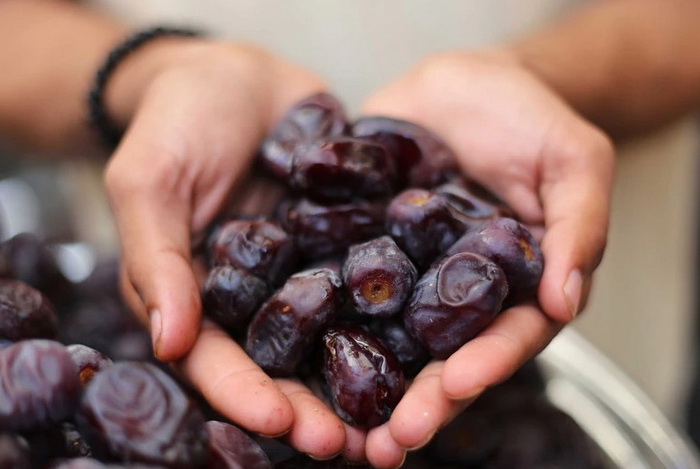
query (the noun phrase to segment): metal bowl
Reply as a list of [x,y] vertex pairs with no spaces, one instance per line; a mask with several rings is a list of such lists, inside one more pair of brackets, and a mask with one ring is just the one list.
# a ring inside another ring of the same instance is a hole
[[574,330],[569,328],[561,332],[550,345],[538,356],[537,360],[546,378],[546,392],[551,401],[575,419],[607,455],[616,467],[622,469],[700,469],[700,458],[695,447],[684,434],[675,429],[652,402],[625,374]]

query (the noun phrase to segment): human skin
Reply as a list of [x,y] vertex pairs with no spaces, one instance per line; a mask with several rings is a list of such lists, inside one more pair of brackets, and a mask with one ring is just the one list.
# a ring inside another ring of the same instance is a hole
[[[314,75],[252,46],[195,39],[163,38],[148,44],[122,62],[107,86],[106,106],[113,121],[128,131],[109,159],[105,179],[123,250],[123,288],[133,310],[151,328],[157,357],[174,363],[220,412],[247,429],[267,435],[283,434],[298,449],[321,459],[341,452],[351,459],[367,459],[380,468],[398,467],[408,449],[424,445],[438,428],[490,386],[502,380],[540,350],[583,308],[592,276],[605,247],[614,156],[610,136],[626,136],[652,129],[696,107],[700,98],[700,58],[691,46],[700,43],[694,22],[700,8],[695,0],[597,2],[557,25],[491,51],[457,51],[429,58],[368,99],[363,112],[406,118],[432,129],[456,151],[464,171],[504,199],[541,237],[546,267],[538,294],[539,306],[521,305],[504,312],[489,328],[445,361],[432,362],[417,376],[389,422],[367,433],[347,426],[296,380],[271,380],[221,330],[206,322],[200,327],[199,289],[190,248],[229,197],[232,189],[243,182],[255,148],[263,135],[293,102],[325,87]],[[84,122],[84,94],[97,67],[109,49],[127,34],[122,26],[81,6],[62,1],[4,0],[0,5],[0,132],[5,138],[52,153],[87,151],[97,143]]]

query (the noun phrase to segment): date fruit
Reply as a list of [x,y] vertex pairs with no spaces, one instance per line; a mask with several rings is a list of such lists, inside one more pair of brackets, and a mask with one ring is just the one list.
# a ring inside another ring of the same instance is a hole
[[0,339],[9,340],[15,342],[23,339],[36,338],[54,339],[58,334],[58,320],[53,306],[48,299],[38,290],[20,281],[2,279],[0,283]]
[[409,295],[417,278],[417,270],[408,257],[389,236],[383,236],[366,242],[350,246],[342,271],[343,279],[350,301],[358,312],[375,317],[389,317],[399,312]]
[[393,163],[384,146],[364,140],[347,137],[336,137],[331,139],[319,140],[297,146],[294,151],[292,173],[288,180],[289,186],[312,199],[328,203],[348,201],[356,197],[369,199],[389,196],[393,191],[395,173]]
[[70,344],[66,348],[77,368],[80,381],[83,386],[87,385],[91,381],[95,374],[107,368],[113,364],[112,360],[100,352],[92,348],[82,344]]
[[358,201],[341,204],[329,205],[322,205],[303,198],[298,200],[284,200],[277,209],[277,216],[285,230],[293,234],[300,253],[306,260],[315,260],[335,256],[343,256],[351,245],[384,235],[384,217],[385,207],[383,203],[375,201]]
[[18,342],[0,351],[0,428],[18,431],[44,428],[64,420],[73,415],[79,400],[81,387],[76,367],[65,347],[60,343],[43,339],[30,339]]
[[458,171],[455,157],[453,153],[436,135],[424,128],[414,123],[397,119],[380,116],[368,116],[356,120],[352,125],[352,135],[382,144],[387,148],[394,159],[402,186],[433,187],[445,181]]
[[268,286],[263,280],[242,269],[238,269],[232,266],[217,266],[210,270],[203,286],[202,297],[203,312],[229,332],[233,332],[244,326],[252,315],[267,297],[268,293]]
[[286,179],[291,175],[292,167],[292,152],[297,145],[304,142],[344,134],[348,125],[342,104],[332,95],[325,93],[318,93],[300,101],[291,108],[276,125],[270,134],[264,140],[259,151],[258,160],[262,166],[279,178]]
[[174,469],[187,469],[204,465],[209,458],[208,437],[204,418],[197,406],[170,376],[149,362],[119,362],[95,375],[91,383],[85,388],[76,417],[79,428],[96,455],[102,458],[159,465]]
[[456,253],[433,265],[418,281],[403,313],[404,323],[408,332],[424,346],[434,358],[445,359],[470,340],[489,324],[500,310],[508,289],[505,275],[500,267],[485,257],[475,253]]
[[413,188],[405,190],[394,197],[387,206],[385,223],[388,234],[395,240],[397,244],[411,259],[419,270],[423,271],[441,254],[456,241],[463,231],[463,225],[454,218],[446,201],[443,197],[426,189]]
[[230,424],[218,421],[207,421],[206,426],[209,436],[209,443],[211,458],[207,468],[212,469],[273,469],[272,463],[259,445],[242,430]]
[[251,274],[265,280],[271,285],[275,285],[284,280],[294,269],[297,259],[293,240],[277,222],[263,220],[238,220],[234,219],[223,223],[212,235],[209,242],[209,255],[211,262],[215,265],[230,265],[247,271]]
[[484,222],[477,228],[465,234],[448,249],[447,254],[453,254],[459,252],[472,252],[480,254],[494,261],[505,273],[509,288],[509,295],[507,303],[521,302],[535,296],[537,287],[544,268],[544,258],[537,241],[525,226],[511,218],[500,218]]
[[309,353],[319,332],[329,324],[338,313],[342,302],[341,280],[331,269],[313,269],[300,272],[291,276],[280,290],[275,293],[266,301],[255,315],[248,328],[245,350],[262,369],[273,376],[287,376],[295,372],[299,365]]
[[323,336],[323,375],[332,405],[337,415],[350,425],[366,428],[371,428],[386,422],[404,393],[404,376],[398,359],[370,333],[358,326],[336,325],[329,328]]

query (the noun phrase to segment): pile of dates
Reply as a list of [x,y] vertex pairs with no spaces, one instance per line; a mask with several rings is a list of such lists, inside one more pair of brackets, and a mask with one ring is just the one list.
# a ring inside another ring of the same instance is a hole
[[282,185],[281,196],[269,214],[228,214],[214,225],[203,249],[209,268],[202,294],[203,312],[240,342],[252,359],[272,377],[293,376],[320,382],[324,397],[345,423],[370,429],[388,420],[410,378],[432,358],[445,359],[485,328],[506,306],[534,299],[543,267],[543,257],[535,238],[503,203],[461,175],[451,150],[431,132],[413,123],[385,117],[364,117],[349,123],[341,104],[329,94],[316,94],[294,105],[261,144],[257,160],[262,172]]
[[[266,215],[228,214],[217,221],[200,250],[210,267],[201,291],[204,313],[229,333],[270,376],[293,376],[306,381],[347,424],[370,429],[388,420],[411,378],[432,358],[443,359],[474,337],[507,306],[533,300],[543,267],[542,255],[533,237],[508,208],[460,174],[450,150],[430,132],[411,123],[382,117],[365,117],[349,123],[338,100],[321,93],[305,99],[292,108],[262,144],[256,163],[280,182],[285,194]],[[339,469],[351,466],[340,458],[317,462],[277,440],[251,435],[228,422],[165,366],[152,359],[149,335],[126,310],[118,291],[118,262],[101,262],[86,280],[74,284],[63,275],[50,244],[30,234],[21,234],[0,243],[0,469],[186,468],[229,469]],[[505,383],[491,389],[469,409],[439,432],[429,446],[408,455],[404,468],[534,468],[551,467],[593,469],[610,467],[600,451],[572,419],[548,403],[539,369],[531,362]]]

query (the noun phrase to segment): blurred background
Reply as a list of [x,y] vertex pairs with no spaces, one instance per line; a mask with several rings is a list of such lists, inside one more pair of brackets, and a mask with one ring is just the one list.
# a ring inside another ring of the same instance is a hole
[[[620,145],[609,244],[586,311],[572,326],[635,381],[671,421],[683,427],[687,416],[686,399],[695,362],[696,322],[696,266],[699,134],[695,119],[688,118],[647,137]],[[357,112],[364,96],[415,64],[417,59],[442,50],[489,46],[558,18],[574,3],[550,0],[471,2],[458,1],[436,2],[404,0],[399,4],[366,0],[339,1],[307,0],[276,2],[213,0],[193,3],[183,0],[140,0],[100,1],[93,3],[136,27],[155,24],[183,24],[196,26],[217,36],[259,43],[292,60],[310,67],[324,77],[352,114]],[[73,161],[46,163],[40,157],[0,143],[0,214],[3,239],[27,230],[62,245],[60,254],[72,268],[73,280],[86,275],[98,259],[116,255],[118,248],[101,181],[102,162],[88,155]]]

